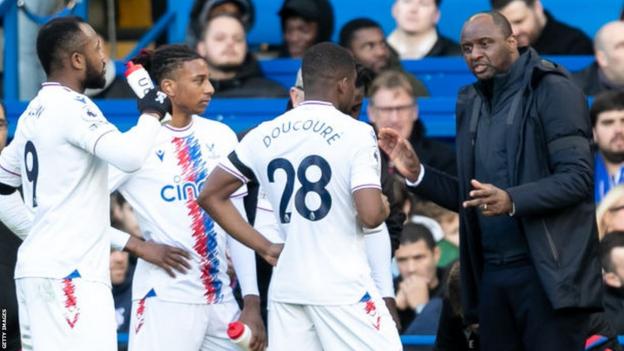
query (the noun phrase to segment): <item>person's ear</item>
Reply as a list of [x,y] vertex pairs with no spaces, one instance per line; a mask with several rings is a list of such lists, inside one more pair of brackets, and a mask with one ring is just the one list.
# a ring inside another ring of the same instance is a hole
[[205,57],[206,57],[207,51],[206,44],[203,42],[205,41],[199,41],[196,46],[196,50],[200,56]]
[[607,285],[614,288],[621,288],[622,286],[622,282],[618,276],[614,273],[612,272],[608,272],[603,274],[603,279],[606,285]]
[[439,261],[441,256],[441,251],[439,247],[437,246],[435,246],[433,250],[433,254],[436,265]]
[[176,82],[171,79],[163,79],[160,84],[160,90],[170,97],[175,97],[176,95]]
[[86,56],[83,54],[79,52],[72,52],[69,57],[70,65],[73,69],[78,70],[86,70]]
[[603,50],[596,50],[595,53],[595,57],[599,67],[605,67],[608,65],[607,58]]

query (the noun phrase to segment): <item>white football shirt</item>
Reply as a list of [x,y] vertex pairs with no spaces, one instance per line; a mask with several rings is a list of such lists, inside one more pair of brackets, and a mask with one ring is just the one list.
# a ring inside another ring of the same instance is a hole
[[15,278],[30,277],[61,278],[78,273],[83,279],[100,282],[110,285],[109,268],[110,239],[105,233],[110,224],[109,215],[109,196],[107,184],[107,163],[94,155],[94,149],[100,137],[109,132],[117,131],[115,127],[106,120],[97,106],[87,97],[57,83],[44,83],[42,88],[19,119],[14,139],[0,154],[0,182],[16,187],[22,186],[26,205],[34,210],[34,220],[29,234],[19,249],[15,273]]
[[[159,299],[175,302],[204,304],[225,302],[233,299],[227,268],[226,250],[229,240],[234,240],[200,208],[196,200],[203,187],[205,180],[222,156],[228,155],[238,143],[235,133],[225,124],[193,115],[192,122],[186,127],[178,129],[168,125],[162,126],[151,153],[141,169],[128,175],[111,166],[109,181],[111,191],[118,190],[133,208],[145,239],[185,249],[192,255],[191,270],[184,274],[177,273],[175,278],[171,278],[163,269],[143,260],[138,261],[133,280],[133,299],[140,299],[153,289]],[[233,196],[241,199],[246,193],[246,187],[242,187]]]
[[364,239],[361,226],[356,219],[356,211],[352,193],[361,188],[380,188],[380,176],[379,153],[373,128],[340,112],[327,102],[307,101],[271,121],[263,123],[245,137],[230,156],[220,166],[245,182],[256,177],[268,198],[285,239],[285,245],[274,271],[270,289],[270,299],[284,303],[335,305],[357,303],[367,291],[374,288],[364,248]]

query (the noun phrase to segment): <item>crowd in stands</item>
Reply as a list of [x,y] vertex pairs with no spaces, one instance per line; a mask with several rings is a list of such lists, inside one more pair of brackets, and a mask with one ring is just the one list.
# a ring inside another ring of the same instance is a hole
[[[621,19],[605,23],[592,40],[580,30],[557,20],[557,14],[549,12],[539,0],[490,0],[491,7],[509,19],[520,46],[530,46],[542,55],[594,55],[595,61],[581,71],[571,73],[572,80],[587,97],[593,97],[589,119],[593,133],[596,218],[601,241],[600,256],[606,290],[605,315],[619,334],[624,334],[624,23]],[[402,60],[418,60],[431,57],[454,56],[461,60],[462,50],[460,44],[441,34],[437,26],[443,15],[440,10],[441,0],[396,0],[389,10],[397,26],[387,34],[373,16],[354,18],[337,30],[339,44],[351,52],[358,64],[360,103],[354,105],[353,115],[358,118],[363,98],[368,100],[366,113],[375,129],[391,128],[408,140],[422,162],[452,175],[457,176],[457,158],[453,144],[430,138],[419,116],[419,98],[431,96],[426,86],[419,78],[402,69]],[[290,90],[265,76],[258,61],[267,57],[300,58],[306,49],[317,43],[331,40],[335,22],[331,0],[284,0],[276,19],[280,21],[283,43],[254,54],[248,47],[247,34],[258,16],[252,0],[196,0],[190,14],[186,43],[206,59],[215,98],[246,98],[251,97],[282,98],[292,107],[302,100],[304,88],[301,76],[293,76]],[[462,325],[458,293],[459,218],[457,214],[408,193],[402,179],[387,156],[382,153],[384,189],[393,206],[394,224],[388,223],[393,242],[396,303],[400,319],[400,330],[403,335],[429,334],[444,338],[459,328],[439,329],[454,323],[465,329],[464,336],[471,341],[476,330]],[[131,301],[131,286],[136,257],[120,251],[111,251],[110,268],[119,332],[128,332]],[[106,99],[135,97],[120,74],[116,74],[114,62],[108,58],[105,88],[86,91],[87,96]],[[142,236],[131,208],[118,193],[111,195],[111,219],[115,227],[138,237]],[[0,222],[0,265],[3,289],[10,286],[14,253],[19,243]],[[3,107],[0,112],[0,151],[6,142],[7,124]],[[33,93],[22,91],[22,99],[31,98]],[[473,349],[474,343],[466,342],[465,349]]]

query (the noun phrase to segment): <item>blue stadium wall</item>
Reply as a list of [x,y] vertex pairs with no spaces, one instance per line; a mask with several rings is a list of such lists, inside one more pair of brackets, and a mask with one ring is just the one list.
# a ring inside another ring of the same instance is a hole
[[[552,12],[556,18],[583,30],[592,38],[601,25],[609,21],[618,19],[624,2],[620,0],[541,0],[544,7]],[[330,0],[334,8],[336,23],[334,30],[334,41],[337,37],[338,32],[342,25],[351,19],[358,17],[370,17],[380,22],[386,33],[390,33],[394,27],[394,23],[390,13],[391,6],[395,0]],[[439,25],[441,32],[448,37],[458,40],[459,35],[463,22],[472,14],[479,11],[489,10],[489,0],[442,0],[442,15]],[[250,43],[277,43],[281,42],[280,26],[277,15],[282,0],[254,0],[257,12],[256,22],[249,36]]]

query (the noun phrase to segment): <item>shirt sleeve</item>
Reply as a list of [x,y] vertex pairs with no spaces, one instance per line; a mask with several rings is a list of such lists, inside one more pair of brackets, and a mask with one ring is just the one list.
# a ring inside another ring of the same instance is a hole
[[102,136],[112,132],[119,132],[113,124],[109,123],[98,108],[94,105],[86,101],[84,102],[74,102],[69,108],[70,110],[68,114],[69,118],[65,128],[67,135],[67,140],[72,144],[92,154],[95,154],[95,146]]
[[374,188],[381,189],[380,181],[381,171],[380,156],[377,144],[377,139],[372,127],[367,126],[368,128],[368,134],[365,138],[361,138],[354,149],[354,154],[352,155],[351,184],[352,191],[354,191],[365,188]]
[[227,157],[222,159],[218,166],[239,179],[244,183],[246,183],[256,178],[252,168],[252,161],[254,158],[251,145],[253,142],[253,137],[254,131],[250,131]]
[[1,151],[0,156],[0,183],[1,183],[18,188],[21,184],[21,171],[22,161],[24,154],[23,139],[18,132],[12,142]]

